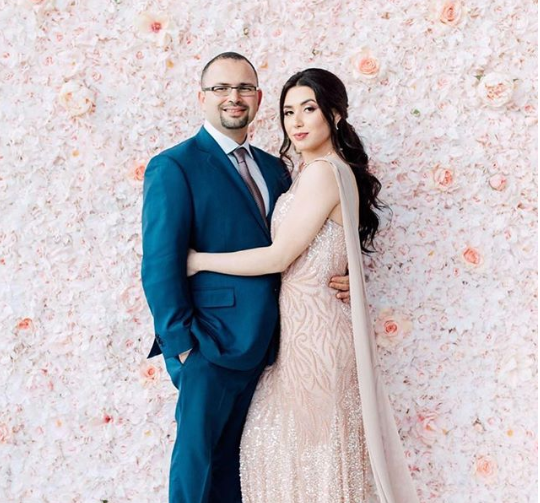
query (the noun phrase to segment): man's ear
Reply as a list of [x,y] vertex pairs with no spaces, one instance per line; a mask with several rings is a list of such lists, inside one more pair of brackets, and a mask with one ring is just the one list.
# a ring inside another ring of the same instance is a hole
[[262,89],[261,91],[260,88],[257,92],[258,97],[258,101],[257,106],[259,107],[261,103],[263,95]]
[[205,92],[201,90],[199,90],[197,96],[198,101],[201,106],[204,106],[205,100]]

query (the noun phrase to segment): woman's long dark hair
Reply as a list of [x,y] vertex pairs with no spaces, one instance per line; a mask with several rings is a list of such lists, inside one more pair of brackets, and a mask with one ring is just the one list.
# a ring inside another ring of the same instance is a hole
[[[335,75],[327,70],[316,68],[309,68],[293,75],[285,84],[282,90],[280,100],[280,121],[284,136],[283,142],[280,149],[280,157],[284,163],[291,165],[293,160],[287,154],[292,145],[284,126],[284,102],[287,94],[290,89],[297,86],[305,86],[311,88],[314,92],[317,103],[330,128],[332,144],[336,152],[351,168],[355,176],[359,193],[359,201],[360,225],[359,232],[362,251],[368,254],[374,252],[374,248],[369,250],[368,245],[373,247],[373,241],[379,227],[379,219],[374,208],[379,210],[387,206],[377,197],[381,189],[381,182],[369,171],[368,158],[362,143],[353,126],[347,122],[348,112],[348,96],[343,82]],[[335,124],[334,113],[339,114],[341,118],[336,128]]]

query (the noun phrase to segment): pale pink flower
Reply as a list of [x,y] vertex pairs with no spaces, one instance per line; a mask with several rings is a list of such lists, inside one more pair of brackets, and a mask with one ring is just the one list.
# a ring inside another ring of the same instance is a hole
[[430,411],[418,414],[416,422],[413,428],[414,435],[423,443],[428,446],[432,446],[440,437],[446,434],[446,430],[440,425],[439,415],[434,411]]
[[436,165],[432,170],[431,174],[432,178],[432,182],[434,186],[441,191],[445,192],[450,190],[454,185],[454,171],[447,167],[441,167],[440,165]]
[[493,72],[485,75],[481,78],[477,90],[477,92],[481,100],[488,106],[492,108],[500,108],[506,105],[512,98],[514,90],[514,81],[509,75],[500,73]]
[[377,343],[382,347],[389,349],[397,346],[403,339],[409,335],[412,329],[412,322],[402,314],[390,309],[383,309],[380,312],[375,324],[375,331],[377,338]]
[[10,440],[11,436],[11,432],[9,426],[5,423],[0,423],[0,444],[5,443],[6,443]]
[[151,40],[162,46],[168,44],[171,40],[170,30],[171,24],[169,17],[163,14],[159,14],[150,12],[143,12],[138,15],[135,25],[138,32],[141,37]]
[[489,180],[489,184],[491,188],[497,191],[503,191],[507,186],[507,179],[504,175],[500,174],[496,174],[491,176]]

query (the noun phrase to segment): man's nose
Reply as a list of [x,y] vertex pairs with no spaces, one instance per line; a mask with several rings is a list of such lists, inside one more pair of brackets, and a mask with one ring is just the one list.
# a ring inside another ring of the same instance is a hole
[[238,89],[234,88],[230,90],[229,99],[232,101],[238,101],[240,97],[240,95]]

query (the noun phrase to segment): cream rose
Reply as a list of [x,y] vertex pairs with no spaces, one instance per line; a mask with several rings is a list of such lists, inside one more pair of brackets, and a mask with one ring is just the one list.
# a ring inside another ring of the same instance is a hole
[[410,320],[400,313],[395,312],[391,309],[384,309],[380,312],[375,325],[375,331],[377,338],[377,343],[382,347],[389,349],[398,346],[405,337],[409,335],[412,329],[412,324]]
[[509,75],[494,72],[483,76],[480,80],[477,90],[480,99],[488,106],[492,108],[500,108],[507,104],[512,98],[514,90],[514,83],[512,79]]
[[62,87],[59,96],[59,101],[69,114],[70,116],[74,117],[83,115],[93,109],[95,102],[94,93],[81,82],[74,80],[72,80],[65,83]]

